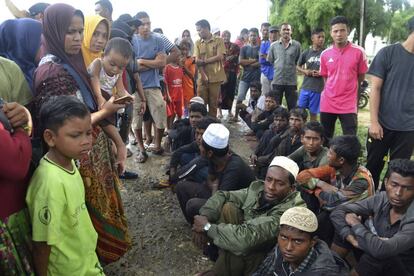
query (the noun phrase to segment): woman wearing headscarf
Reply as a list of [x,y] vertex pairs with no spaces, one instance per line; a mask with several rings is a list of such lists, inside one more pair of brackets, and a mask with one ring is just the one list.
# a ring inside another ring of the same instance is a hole
[[85,65],[87,67],[97,58],[101,57],[109,36],[110,31],[109,28],[109,22],[104,18],[98,15],[91,16],[86,16],[84,26],[84,35],[82,45],[82,53]]
[[79,170],[85,183],[86,203],[90,216],[98,235],[97,253],[103,263],[110,263],[120,258],[131,247],[131,242],[119,190],[120,183],[110,146],[110,140],[96,123],[111,115],[124,106],[113,104],[113,97],[98,111],[92,92],[90,81],[81,52],[82,41],[83,37],[84,19],[82,12],[66,4],[56,4],[51,6],[44,12],[43,31],[48,54],[41,61],[35,75],[35,105],[34,118],[36,118],[39,109],[46,99],[55,95],[71,95],[76,96],[84,102],[91,112],[93,128],[93,147],[90,153],[85,159],[81,160]]
[[[33,83],[33,75],[38,63],[41,41],[42,27],[41,23],[35,20],[25,18],[27,19],[13,19],[4,21],[0,26],[0,56],[14,61],[20,68],[23,73],[29,87],[32,89]],[[27,100],[31,100],[31,94],[20,96]],[[19,74],[14,81],[19,81]],[[27,104],[28,102],[19,102],[22,104]]]

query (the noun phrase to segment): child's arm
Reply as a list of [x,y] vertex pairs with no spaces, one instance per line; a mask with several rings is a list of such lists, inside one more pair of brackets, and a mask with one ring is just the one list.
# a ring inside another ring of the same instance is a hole
[[100,82],[100,78],[99,76],[101,68],[101,62],[99,58],[97,58],[92,62],[88,68],[88,71],[91,78],[91,83],[93,92],[99,108],[100,110],[106,101],[102,95],[101,91]]
[[41,276],[47,276],[47,271],[48,267],[49,257],[51,250],[51,246],[50,246],[45,242],[37,242],[33,241],[33,259],[36,272],[36,275]]
[[168,67],[169,69],[169,65],[167,65],[164,69],[164,79],[166,95],[166,99],[167,103],[169,103],[171,102],[171,98],[170,96],[168,84],[170,81],[170,77]]
[[116,166],[119,174],[123,174],[125,170],[125,164],[127,156],[127,150],[125,145],[117,129],[114,125],[110,124],[106,125],[107,126],[102,127],[104,131],[108,136],[115,144],[117,150],[117,154]]

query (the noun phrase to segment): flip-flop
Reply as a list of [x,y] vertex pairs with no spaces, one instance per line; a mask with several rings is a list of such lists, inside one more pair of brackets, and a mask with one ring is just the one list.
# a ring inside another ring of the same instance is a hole
[[151,148],[150,150],[153,154],[158,155],[163,155],[164,151],[164,150],[162,147],[158,149],[154,148]]
[[137,161],[135,162],[141,163],[145,163],[148,158],[148,156],[146,152],[144,151],[140,151],[137,156],[135,160]]

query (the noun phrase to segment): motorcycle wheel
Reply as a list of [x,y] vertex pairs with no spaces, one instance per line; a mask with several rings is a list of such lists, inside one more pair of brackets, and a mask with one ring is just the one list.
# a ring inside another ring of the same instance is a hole
[[368,104],[368,96],[364,94],[360,95],[360,96],[358,100],[358,108],[362,109],[366,107]]

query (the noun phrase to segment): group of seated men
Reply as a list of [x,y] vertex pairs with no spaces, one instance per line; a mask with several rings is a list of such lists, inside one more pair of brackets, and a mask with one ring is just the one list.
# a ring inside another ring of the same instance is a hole
[[361,145],[357,137],[348,135],[334,137],[328,144],[325,140],[323,127],[317,122],[306,122],[307,114],[303,109],[292,109],[289,113],[285,108],[265,102],[265,110],[269,111],[268,116],[258,121],[245,109],[244,117],[252,123],[266,120],[272,122],[263,131],[257,147],[251,157],[251,166],[229,148],[230,131],[214,118],[207,116],[203,106],[194,101],[190,106],[190,113],[188,135],[193,135],[191,142],[176,149],[172,154],[169,169],[169,178],[163,185],[173,186],[185,218],[192,226],[194,243],[215,263],[213,269],[199,275],[393,275],[414,275],[414,203],[414,161],[397,159],[390,162],[384,184],[385,190],[376,193],[370,172],[358,163]]

